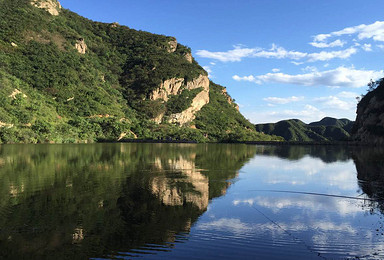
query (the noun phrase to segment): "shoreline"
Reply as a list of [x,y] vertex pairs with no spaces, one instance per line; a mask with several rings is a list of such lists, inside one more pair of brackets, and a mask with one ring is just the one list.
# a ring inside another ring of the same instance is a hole
[[18,145],[27,144],[86,144],[109,143],[155,143],[192,144],[235,144],[258,145],[262,145],[285,146],[344,146],[361,146],[359,147],[369,146],[376,147],[381,145],[379,144],[375,144],[362,142],[352,141],[331,141],[323,142],[301,141],[234,141],[212,142],[199,142],[191,140],[163,140],[141,139],[123,139],[118,141],[116,140],[101,139],[92,142],[86,141],[70,142],[58,143],[52,142],[30,143],[0,143],[0,145],[15,144],[20,144]]

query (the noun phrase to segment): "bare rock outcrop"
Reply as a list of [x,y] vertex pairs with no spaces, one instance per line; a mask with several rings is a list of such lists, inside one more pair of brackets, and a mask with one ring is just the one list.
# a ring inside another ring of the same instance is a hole
[[181,88],[184,84],[184,78],[171,78],[173,79],[166,80],[161,84],[160,88],[152,92],[149,99],[154,100],[161,99],[165,101],[168,101],[170,95],[176,95],[181,93]]
[[83,38],[80,38],[76,41],[75,46],[75,47],[80,54],[85,54],[87,49],[87,46]]
[[192,63],[193,62],[193,58],[191,54],[192,53],[186,53],[185,52],[184,57],[189,63]]
[[177,48],[177,41],[178,40],[174,39],[168,42],[169,47],[168,48],[168,52],[171,53],[175,52]]
[[62,8],[60,3],[58,1],[54,0],[33,0],[29,3],[34,6],[41,9],[44,9],[52,15],[54,16],[58,16],[61,9]]
[[[208,76],[204,75],[199,75],[198,77],[186,83],[185,82],[184,78],[175,78],[164,81],[161,85],[160,88],[152,92],[149,99],[154,100],[161,99],[168,102],[170,95],[177,95],[181,93],[185,89],[191,90],[193,89],[202,88],[202,91],[195,96],[190,107],[180,113],[170,115],[169,123],[177,123],[181,125],[184,125],[192,121],[196,117],[196,113],[205,105],[209,103],[209,80]],[[156,122],[161,122],[162,116],[160,118],[156,118]]]
[[24,94],[24,93],[17,89],[13,89],[15,90],[7,97],[13,98],[11,99],[16,99],[17,95],[20,95],[18,94],[23,95],[21,96],[25,98],[28,96]]
[[0,121],[0,128],[4,128],[3,127],[7,128],[11,128],[15,125],[7,123],[3,122]]

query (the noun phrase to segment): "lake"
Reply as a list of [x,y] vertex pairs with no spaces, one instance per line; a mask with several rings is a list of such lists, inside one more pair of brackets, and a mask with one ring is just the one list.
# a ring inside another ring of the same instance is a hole
[[233,144],[117,144],[51,145],[0,145],[0,259],[130,259],[135,258],[156,259],[384,259],[384,253],[384,151],[379,149],[335,146],[272,146]]

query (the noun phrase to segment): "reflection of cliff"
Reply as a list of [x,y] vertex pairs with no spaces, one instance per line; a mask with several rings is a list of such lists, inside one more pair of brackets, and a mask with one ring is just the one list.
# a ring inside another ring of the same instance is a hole
[[384,159],[384,149],[376,148],[365,148],[355,149],[353,152],[353,158],[356,166],[357,172],[357,176],[359,185],[363,192],[368,195],[370,199],[378,200],[376,201],[370,202],[371,211],[380,210],[384,215]]
[[246,161],[254,156],[255,146],[237,145],[151,144],[93,144],[89,145],[52,145],[0,146],[0,259],[40,259],[65,258],[86,259],[90,257],[108,257],[115,252],[124,252],[153,243],[168,246],[176,240],[178,234],[189,231],[194,222],[206,210],[209,200],[222,195],[230,184],[229,180],[233,179]]
[[159,159],[157,159],[155,164],[159,171],[164,170],[169,170],[181,173],[176,179],[173,173],[169,178],[166,171],[163,176],[157,176],[152,179],[152,193],[156,195],[165,205],[176,206],[180,206],[186,203],[191,203],[198,207],[200,210],[204,210],[208,207],[209,195],[209,182],[207,177],[203,175],[198,169],[196,169],[194,161],[196,154],[191,154],[188,161],[181,156],[180,157],[163,162]]

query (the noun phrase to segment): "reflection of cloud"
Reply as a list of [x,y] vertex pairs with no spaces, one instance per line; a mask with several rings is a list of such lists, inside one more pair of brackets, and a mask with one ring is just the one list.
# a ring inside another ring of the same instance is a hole
[[248,231],[252,230],[252,227],[245,223],[241,222],[241,220],[240,219],[232,218],[222,218],[217,220],[210,222],[203,223],[197,226],[198,229],[205,230],[210,230],[212,229],[225,231],[233,233],[244,233]]
[[291,161],[275,157],[257,156],[249,163],[253,167],[257,167],[263,174],[258,175],[262,183],[269,184],[278,184],[301,185],[316,184],[317,187],[321,184],[328,186],[333,186],[343,190],[350,190],[354,192],[356,188],[356,170],[352,161],[332,163],[328,164],[316,158],[307,156],[295,161]]
[[234,234],[239,234],[246,235],[244,234],[264,233],[267,231],[274,233],[284,233],[287,231],[293,231],[300,232],[313,230],[319,232],[326,232],[331,231],[335,233],[342,233],[355,234],[357,231],[348,223],[335,223],[328,221],[316,221],[308,224],[303,222],[297,221],[291,223],[279,222],[271,223],[273,222],[259,223],[249,223],[243,222],[237,218],[220,218],[220,219],[209,222],[199,224],[196,229],[205,230],[218,230],[226,232],[230,232]]
[[309,195],[304,195],[300,196],[295,196],[287,198],[276,197],[272,197],[260,196],[243,200],[235,200],[231,203],[236,206],[243,204],[252,206],[257,205],[272,210],[275,214],[283,209],[293,208],[297,208],[309,210],[313,213],[322,211],[331,212],[341,215],[354,214],[362,211],[362,202],[347,200],[349,199],[337,198],[333,198],[327,197],[327,198]]

